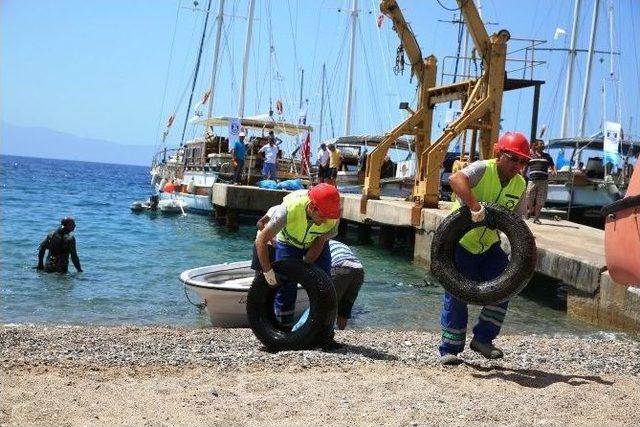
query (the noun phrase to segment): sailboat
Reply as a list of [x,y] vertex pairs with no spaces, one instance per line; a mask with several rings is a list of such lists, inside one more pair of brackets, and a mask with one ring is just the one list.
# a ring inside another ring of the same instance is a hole
[[[240,87],[237,116],[213,116],[213,109],[219,65],[220,47],[222,36],[225,0],[219,0],[216,28],[216,35],[210,87],[204,94],[198,106],[203,106],[208,103],[207,117],[195,116],[188,122],[203,127],[202,135],[183,143],[180,147],[170,150],[164,147],[154,155],[151,170],[151,182],[160,193],[161,199],[168,198],[176,199],[184,204],[187,210],[210,214],[213,210],[211,199],[212,186],[218,182],[231,182],[233,169],[232,156],[229,151],[241,131],[246,133],[247,154],[243,174],[243,183],[253,184],[262,179],[261,169],[263,160],[258,150],[269,142],[271,130],[277,139],[290,137],[299,138],[312,132],[312,127],[303,123],[290,123],[285,120],[281,101],[277,100],[275,115],[271,105],[268,113],[254,116],[245,116],[246,87],[252,36],[253,17],[255,8],[255,0],[250,0],[248,7],[248,22],[243,55],[242,78]],[[282,155],[277,161],[277,179],[284,180],[303,176],[309,181],[310,169],[309,165]],[[192,99],[206,32],[211,0],[209,0],[192,87]],[[176,190],[171,194],[164,194],[162,184],[168,180],[173,180]],[[175,114],[170,117],[163,135],[163,143],[174,122]],[[188,124],[185,119],[183,134]],[[275,51],[271,45],[271,55]]]
[[[573,18],[571,40],[562,114],[560,138],[550,140],[547,151],[555,161],[558,172],[554,178],[550,176],[546,206],[552,208],[564,210],[568,218],[580,222],[593,222],[586,219],[591,216],[601,227],[600,210],[603,206],[610,204],[623,197],[629,182],[635,160],[640,152],[640,141],[624,133],[621,125],[620,108],[619,103],[614,110],[614,119],[609,121],[606,112],[606,96],[604,81],[602,94],[603,98],[602,129],[594,135],[585,136],[585,127],[594,53],[608,54],[611,59],[610,79],[615,80],[618,74],[615,70],[614,61],[615,52],[613,38],[613,5],[608,6],[610,48],[608,52],[602,52],[594,49],[596,34],[599,23],[598,17],[601,0],[594,0],[594,5],[584,79],[577,137],[569,135],[569,115],[574,63],[577,50],[576,45],[578,32],[581,0],[575,0]],[[619,93],[616,98],[620,103]]]

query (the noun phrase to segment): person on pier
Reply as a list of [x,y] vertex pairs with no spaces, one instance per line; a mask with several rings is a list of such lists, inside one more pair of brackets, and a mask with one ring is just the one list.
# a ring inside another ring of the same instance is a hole
[[527,170],[526,174],[528,178],[527,193],[528,208],[527,217],[533,217],[533,222],[537,224],[541,223],[539,218],[542,209],[546,201],[548,188],[549,175],[555,176],[557,173],[553,160],[549,154],[544,152],[545,146],[543,140],[537,139],[533,146],[533,152]]
[[[451,209],[454,211],[465,205],[470,208],[472,222],[482,222],[485,217],[485,209],[480,202],[496,203],[525,217],[526,209],[524,198],[526,185],[522,172],[530,158],[529,144],[525,136],[518,132],[508,132],[499,139],[495,147],[497,158],[472,163],[452,175],[449,180],[450,185],[457,198]],[[455,249],[455,263],[462,274],[471,280],[480,281],[489,281],[499,276],[509,263],[507,254],[501,248],[498,232],[486,227],[478,227],[465,234]],[[468,316],[467,304],[445,291],[441,312],[442,335],[439,350],[441,363],[445,365],[456,365],[463,361],[456,356],[464,350],[465,345]],[[503,358],[503,352],[492,343],[498,335],[507,312],[508,301],[492,306],[483,307],[476,325],[473,330],[474,336],[469,347],[489,359]]]
[[[294,311],[297,294],[296,283],[289,282],[279,283],[273,270],[269,256],[269,243],[275,238],[275,260],[290,259],[298,259],[317,265],[331,278],[331,256],[328,243],[331,238],[337,235],[340,215],[340,195],[335,186],[323,183],[315,186],[308,190],[299,190],[284,197],[282,204],[270,211],[271,216],[268,222],[256,235],[255,246],[261,269],[269,286],[279,286],[275,301],[275,315],[285,328],[293,328],[295,321]],[[323,345],[326,349],[336,345],[332,336],[323,337]]]

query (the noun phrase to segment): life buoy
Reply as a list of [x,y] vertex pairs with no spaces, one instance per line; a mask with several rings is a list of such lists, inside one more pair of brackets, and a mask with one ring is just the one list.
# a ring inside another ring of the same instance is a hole
[[276,103],[276,112],[278,115],[282,115],[284,111],[284,109],[283,104],[281,100],[277,100]]
[[330,278],[320,269],[316,266],[299,260],[286,259],[272,263],[273,268],[277,275],[284,275],[291,281],[300,284],[306,291],[309,299],[310,307],[309,315],[305,323],[299,328],[294,331],[289,331],[281,327],[274,313],[274,301],[277,289],[269,286],[262,273],[257,273],[252,284],[247,297],[247,314],[250,326],[257,338],[271,351],[294,350],[306,349],[314,347],[322,337],[327,336],[333,329],[337,313],[336,293]]
[[173,183],[169,182],[164,187],[164,192],[169,193],[173,193],[175,190],[175,186]]
[[[497,204],[486,204],[485,208],[487,213],[485,221],[478,223],[472,223],[469,208],[465,206],[445,218],[435,232],[431,248],[431,272],[448,292],[460,299],[470,304],[485,305],[494,305],[509,299],[524,288],[532,276],[535,270],[537,250],[534,237],[526,224],[519,216]],[[488,226],[502,231],[509,241],[511,247],[510,260],[506,268],[501,275],[491,281],[481,282],[468,279],[458,271],[454,259],[455,248],[460,239],[470,230],[480,226]]]

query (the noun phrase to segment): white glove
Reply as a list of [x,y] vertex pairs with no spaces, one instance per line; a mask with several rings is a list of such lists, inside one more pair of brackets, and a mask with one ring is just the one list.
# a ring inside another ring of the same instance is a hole
[[485,209],[483,205],[480,205],[480,210],[476,211],[470,210],[471,214],[471,218],[472,222],[476,223],[481,222],[485,219]]
[[277,279],[276,278],[275,273],[272,269],[268,271],[263,273],[266,280],[269,285],[269,286],[274,287],[278,285]]

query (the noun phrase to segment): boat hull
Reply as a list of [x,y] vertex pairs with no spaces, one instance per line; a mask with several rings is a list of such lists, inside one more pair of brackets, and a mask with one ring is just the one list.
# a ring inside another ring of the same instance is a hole
[[[198,294],[205,303],[205,309],[209,316],[212,326],[224,328],[242,328],[250,326],[247,318],[246,309],[247,295],[255,274],[251,269],[249,261],[215,265],[187,270],[181,274],[180,279],[184,284],[186,288]],[[301,315],[304,310],[310,305],[306,291],[299,286],[295,309],[296,317]]]
[[623,285],[640,287],[640,167],[634,171],[625,198],[603,209],[606,216],[605,223],[605,255],[608,271],[615,282]]

